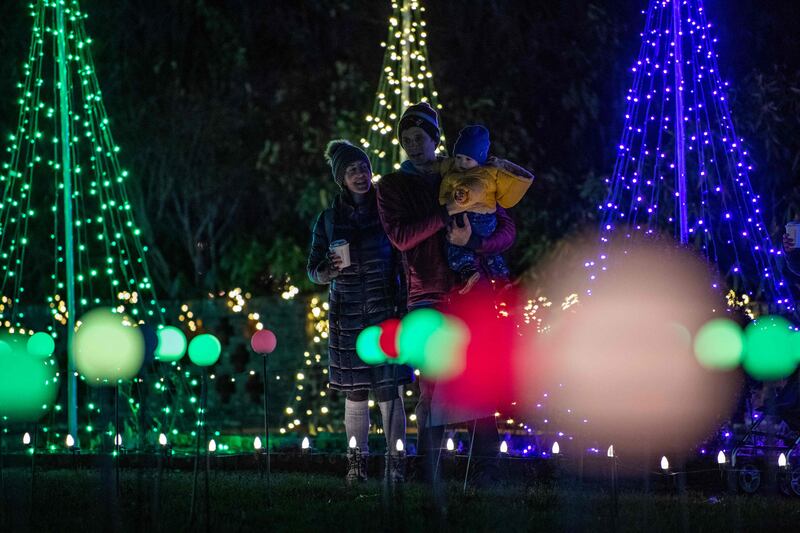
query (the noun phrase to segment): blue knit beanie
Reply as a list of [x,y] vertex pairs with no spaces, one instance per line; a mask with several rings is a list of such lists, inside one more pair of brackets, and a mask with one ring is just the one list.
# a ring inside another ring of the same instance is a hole
[[370,161],[366,153],[362,150],[348,141],[339,139],[330,141],[326,147],[325,156],[326,161],[330,164],[333,176],[335,181],[340,188],[343,188],[343,181],[346,168],[353,162],[362,161],[371,169]]
[[489,136],[489,132],[484,126],[478,125],[471,125],[462,129],[455,144],[453,152],[454,155],[462,155],[467,156],[475,160],[481,165],[485,164],[488,157],[488,152],[490,144]]

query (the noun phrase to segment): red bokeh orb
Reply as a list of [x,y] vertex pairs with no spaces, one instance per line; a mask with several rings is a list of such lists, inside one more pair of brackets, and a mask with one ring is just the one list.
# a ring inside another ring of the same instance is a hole
[[400,325],[400,319],[393,318],[385,321],[380,325],[381,331],[379,338],[380,349],[390,358],[394,359],[398,358],[397,343],[396,344],[398,330]]
[[512,288],[499,295],[489,284],[478,284],[466,295],[453,294],[447,305],[443,306],[442,311],[459,319],[468,327],[470,339],[466,349],[464,370],[457,376],[437,383],[437,395],[453,412],[470,413],[472,418],[492,415],[497,410],[509,414],[516,395],[514,375],[515,367],[513,356],[519,338],[513,317],[509,317],[506,310],[517,307],[518,293]]

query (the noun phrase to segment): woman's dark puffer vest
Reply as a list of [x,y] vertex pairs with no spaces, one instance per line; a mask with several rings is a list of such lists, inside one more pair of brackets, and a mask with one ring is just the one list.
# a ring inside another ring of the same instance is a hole
[[[389,364],[374,366],[367,365],[358,356],[355,349],[357,336],[366,327],[379,324],[389,318],[396,317],[405,311],[405,285],[402,281],[402,267],[398,264],[399,256],[393,249],[378,217],[376,195],[372,188],[363,204],[356,206],[347,190],[339,193],[334,200],[331,207],[320,214],[314,226],[312,244],[307,266],[308,277],[317,284],[330,284],[329,299],[329,378],[331,388],[344,391],[372,389],[405,384],[413,382],[413,372],[409,366]],[[327,259],[330,242],[344,238],[350,245],[351,265],[338,273],[332,269]]]

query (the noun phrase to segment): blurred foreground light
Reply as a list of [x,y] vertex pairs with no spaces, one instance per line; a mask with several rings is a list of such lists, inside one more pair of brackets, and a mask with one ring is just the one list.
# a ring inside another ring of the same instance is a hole
[[[440,316],[430,315],[431,322],[438,322],[422,349],[422,363],[419,368],[422,378],[435,378],[437,382],[430,423],[434,425],[443,425],[490,416],[499,410],[506,411],[512,402],[523,398],[529,389],[523,391],[515,390],[514,385],[518,378],[514,362],[514,348],[522,343],[516,315],[508,312],[517,308],[517,288],[510,288],[501,293],[493,291],[488,283],[483,286],[479,283],[466,295],[452,295],[449,301],[444,305]],[[525,336],[528,349],[520,350],[529,359],[534,357],[530,344],[531,336]],[[401,324],[400,337],[406,335],[405,324]],[[528,376],[535,378],[538,374],[531,372]],[[405,356],[401,348],[400,358]]]
[[189,344],[188,351],[190,359],[194,364],[203,367],[207,367],[216,363],[219,359],[221,352],[221,344],[217,337],[211,334],[202,334],[193,338]]
[[274,332],[264,329],[256,332],[251,338],[251,347],[255,352],[263,355],[272,353],[275,349],[277,345],[277,338]]
[[423,376],[440,380],[448,380],[458,375],[463,371],[465,363],[465,351],[470,339],[469,329],[461,320],[454,316],[444,314],[436,310],[427,308],[413,311],[402,319],[396,334],[398,353],[397,362],[410,365],[418,369]]
[[380,327],[376,325],[367,327],[360,332],[356,340],[356,351],[359,358],[367,364],[372,365],[376,365],[383,364],[388,358],[387,354],[382,351],[380,347],[380,341],[381,331]]
[[797,360],[794,353],[794,333],[790,328],[790,323],[784,318],[777,316],[764,316],[747,325],[745,332],[746,347],[743,365],[745,371],[755,379],[765,381],[782,379],[790,375],[797,366]]
[[435,332],[444,325],[444,316],[439,311],[427,308],[412,311],[402,319],[397,334],[397,344],[399,355],[399,361],[417,368],[421,368],[425,362],[426,350],[426,344]]
[[113,313],[110,309],[98,308],[83,315],[81,322],[73,338],[73,348],[76,367],[87,379],[90,384],[115,383],[119,380],[127,380],[135,377],[144,363],[145,351],[144,337],[138,329],[129,325],[124,315]]
[[35,422],[48,413],[56,400],[60,383],[56,375],[59,366],[51,363],[53,359],[44,359],[31,355],[26,346],[29,339],[25,336],[1,334],[0,339],[0,419],[4,424],[8,422]]
[[157,331],[158,344],[155,353],[155,358],[162,362],[170,362],[180,360],[186,352],[187,346],[186,338],[183,332],[175,326],[165,326]]
[[[654,447],[675,458],[685,454],[704,439],[720,419],[726,419],[734,406],[740,378],[737,372],[718,372],[719,354],[703,351],[708,341],[698,340],[701,355],[696,356],[690,332],[697,332],[713,318],[725,299],[712,288],[714,282],[705,263],[672,243],[637,242],[633,239],[624,241],[624,246],[608,245],[608,269],[592,281],[591,296],[581,300],[581,304],[548,316],[549,330],[530,339],[516,353],[515,390],[531,410],[548,391],[548,409],[576,414],[559,421],[560,429],[599,442],[613,442],[615,454],[645,466]],[[541,266],[541,292],[559,297],[587,284],[584,269],[567,269],[561,257]],[[733,338],[723,355],[732,360],[737,353],[736,332],[725,324],[721,338]],[[578,257],[591,257],[598,252],[595,243],[573,247]],[[707,355],[718,366],[712,371],[698,363]],[[720,338],[713,328],[711,338]]]
[[398,357],[397,342],[397,334],[399,330],[400,320],[392,318],[394,319],[389,319],[380,324],[381,333],[379,337],[379,345],[382,352],[386,354],[390,358],[395,359]]
[[702,326],[695,337],[694,346],[694,352],[698,361],[703,367],[714,370],[730,370],[735,368],[741,363],[744,347],[744,341],[741,328],[734,322],[728,319],[713,319]]
[[55,348],[55,344],[52,336],[44,332],[37,332],[28,339],[27,344],[27,352],[33,357],[41,359],[45,359],[51,356],[54,352]]
[[461,374],[465,368],[466,348],[470,341],[470,330],[464,322],[455,316],[443,315],[441,324],[435,329],[425,341],[422,353],[423,358],[419,365],[420,372],[424,377],[440,380],[449,380]]

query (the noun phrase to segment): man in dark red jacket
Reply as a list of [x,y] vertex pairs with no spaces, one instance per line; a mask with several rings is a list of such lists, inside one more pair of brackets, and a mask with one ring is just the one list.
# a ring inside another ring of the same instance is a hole
[[[482,239],[472,233],[466,216],[463,227],[450,222],[450,215],[458,210],[455,206],[440,206],[438,201],[441,176],[435,171],[436,151],[440,138],[437,113],[425,102],[410,106],[405,110],[398,124],[398,140],[408,156],[399,171],[383,176],[377,187],[379,216],[390,241],[401,253],[407,282],[409,311],[425,307],[435,307],[445,302],[456,280],[448,265],[445,253],[445,239],[451,243],[472,248],[478,255],[502,253],[514,243],[515,225],[502,206],[497,208],[497,228],[491,236]],[[418,433],[418,454],[425,455],[430,466],[435,459],[434,451],[440,448],[443,428],[429,425],[429,417],[434,383],[423,378],[420,382],[420,399],[416,409]],[[474,454],[478,456],[492,456],[496,454],[499,439],[494,417],[477,420]],[[482,279],[490,279],[489,272],[485,271]]]

